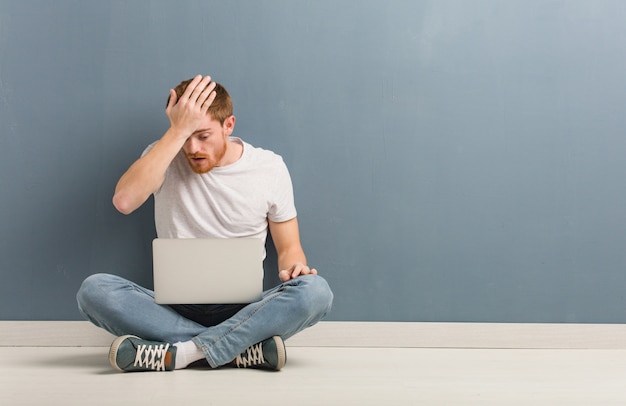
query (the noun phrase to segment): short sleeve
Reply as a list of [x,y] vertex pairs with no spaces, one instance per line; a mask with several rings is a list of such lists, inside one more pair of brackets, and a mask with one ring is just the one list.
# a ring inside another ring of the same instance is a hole
[[290,175],[286,165],[282,159],[277,167],[273,191],[273,195],[268,214],[268,219],[274,222],[284,222],[293,219],[298,215],[295,207],[293,187]]

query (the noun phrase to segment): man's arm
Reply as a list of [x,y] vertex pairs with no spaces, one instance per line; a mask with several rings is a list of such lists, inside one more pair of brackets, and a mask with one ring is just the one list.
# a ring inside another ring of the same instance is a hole
[[164,180],[166,170],[176,155],[182,147],[185,141],[181,141],[182,136],[170,128],[154,147],[144,156],[131,165],[131,166],[121,177],[116,186],[115,193],[113,197],[113,204],[117,210],[124,214],[129,214],[141,206],[148,198],[153,193],[160,187]]
[[130,167],[118,181],[113,198],[113,203],[117,210],[124,214],[129,214],[141,206],[163,183],[167,169],[188,138],[197,128],[215,97],[215,84],[209,76],[203,77],[198,75],[192,81],[178,101],[174,90],[170,90],[170,98],[166,109],[166,113],[170,120],[170,128],[148,153],[134,163]]
[[306,258],[300,242],[299,230],[297,218],[292,219],[284,222],[275,222],[269,221],[270,232],[276,249],[278,258],[279,276],[280,280],[284,282],[302,275],[313,274],[317,274],[317,270],[309,268],[307,265]]

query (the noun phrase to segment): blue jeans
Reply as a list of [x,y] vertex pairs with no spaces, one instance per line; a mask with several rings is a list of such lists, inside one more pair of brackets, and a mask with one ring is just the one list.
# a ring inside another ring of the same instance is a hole
[[265,291],[260,301],[246,305],[160,305],[155,303],[153,292],[123,278],[108,274],[96,274],[85,279],[77,294],[79,310],[94,324],[117,336],[132,334],[147,340],[173,343],[191,340],[203,351],[210,366],[214,368],[229,363],[250,346],[275,335],[281,336],[285,340],[322,319],[330,311],[333,295],[326,281],[318,275],[304,275]]

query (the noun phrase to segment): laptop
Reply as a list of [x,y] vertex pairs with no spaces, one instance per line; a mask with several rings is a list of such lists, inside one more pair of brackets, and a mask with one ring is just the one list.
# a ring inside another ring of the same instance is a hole
[[153,269],[155,302],[159,304],[245,304],[255,302],[262,298],[264,245],[261,239],[247,238],[225,239],[173,239],[155,238],[153,242]]

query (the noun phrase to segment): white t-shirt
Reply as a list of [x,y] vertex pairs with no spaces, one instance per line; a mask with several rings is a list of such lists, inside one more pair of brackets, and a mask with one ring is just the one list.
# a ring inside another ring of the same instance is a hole
[[[287,168],[281,156],[270,151],[255,147],[237,138],[231,137],[230,141],[239,142],[243,147],[243,153],[238,161],[223,167],[216,167],[209,172],[201,175],[192,171],[182,150],[177,155],[166,172],[165,180],[161,187],[155,194],[155,221],[158,238],[236,238],[245,237],[266,240],[268,224],[268,219],[275,222],[283,222],[294,218],[297,214],[294,202],[292,182]],[[154,144],[146,148],[145,154]]]

